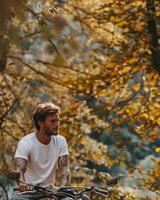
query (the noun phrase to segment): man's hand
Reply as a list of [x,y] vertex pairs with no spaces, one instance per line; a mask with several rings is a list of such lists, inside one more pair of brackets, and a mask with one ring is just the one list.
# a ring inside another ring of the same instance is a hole
[[27,191],[25,190],[29,190],[29,185],[25,183],[20,183],[18,186],[19,190],[22,192]]
[[20,172],[17,170],[13,170],[9,172],[9,178],[12,179],[16,180],[18,184],[18,187],[21,192],[25,191],[29,189],[29,185],[25,184],[27,183],[20,182]]
[[56,192],[59,190],[59,187],[52,185],[50,185],[44,188],[49,189],[51,189]]

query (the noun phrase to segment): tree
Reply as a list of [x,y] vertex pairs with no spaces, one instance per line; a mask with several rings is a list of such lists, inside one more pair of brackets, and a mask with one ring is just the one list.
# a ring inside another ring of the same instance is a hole
[[[152,63],[150,45],[146,7],[146,2],[138,0],[133,2],[127,1],[83,1],[67,1],[63,4],[50,1],[29,1],[19,4],[15,1],[8,0],[5,13],[0,23],[5,24],[1,32],[2,41],[0,51],[0,66],[2,73],[0,77],[1,85],[1,114],[0,118],[1,130],[1,137],[4,141],[1,147],[1,171],[9,168],[16,146],[15,141],[33,129],[30,118],[33,107],[36,103],[51,100],[62,107],[62,133],[68,138],[71,155],[71,166],[73,174],[73,183],[86,184],[98,181],[104,181],[110,174],[98,173],[99,170],[115,174],[121,172],[130,174],[139,167],[140,171],[139,162],[150,154],[158,155],[159,127],[160,114],[158,110],[159,106],[159,76]],[[155,15],[159,18],[159,6],[157,0]],[[154,181],[158,181],[157,176]],[[129,194],[125,197],[129,199]]]
[[154,0],[148,0],[147,3],[148,22],[148,30],[151,36],[151,46],[150,48],[152,53],[152,57],[153,63],[158,72],[159,72],[160,61],[159,58],[159,50],[158,52],[159,48],[158,39],[159,38],[157,29],[156,18],[156,13],[155,4]]

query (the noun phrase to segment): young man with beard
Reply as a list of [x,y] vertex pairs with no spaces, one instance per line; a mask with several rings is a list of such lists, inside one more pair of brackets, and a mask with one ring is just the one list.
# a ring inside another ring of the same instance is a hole
[[12,200],[30,200],[36,198],[32,195],[24,194],[20,194],[19,191],[25,191],[29,188],[28,184],[35,184],[33,185],[39,184],[44,187],[47,187],[51,185],[54,187],[55,185],[60,187],[68,185],[70,180],[70,174],[68,156],[68,149],[66,140],[63,136],[59,135],[60,119],[60,108],[52,103],[44,103],[38,105],[36,109],[33,113],[33,120],[37,131],[29,134],[23,137],[19,142],[16,150],[15,157],[16,170],[20,173],[20,180],[24,182],[19,183],[18,190],[15,190],[12,197]]

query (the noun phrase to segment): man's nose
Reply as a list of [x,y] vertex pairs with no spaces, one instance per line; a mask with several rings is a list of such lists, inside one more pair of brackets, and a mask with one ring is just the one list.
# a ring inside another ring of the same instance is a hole
[[57,127],[59,127],[60,123],[61,122],[57,121],[56,126]]

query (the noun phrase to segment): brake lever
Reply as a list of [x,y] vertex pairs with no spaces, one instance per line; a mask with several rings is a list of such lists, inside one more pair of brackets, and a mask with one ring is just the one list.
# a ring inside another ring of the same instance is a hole
[[109,195],[109,191],[95,188],[95,192],[105,196]]
[[25,190],[27,191],[19,192],[17,193],[19,194],[32,194],[36,193],[36,190]]

